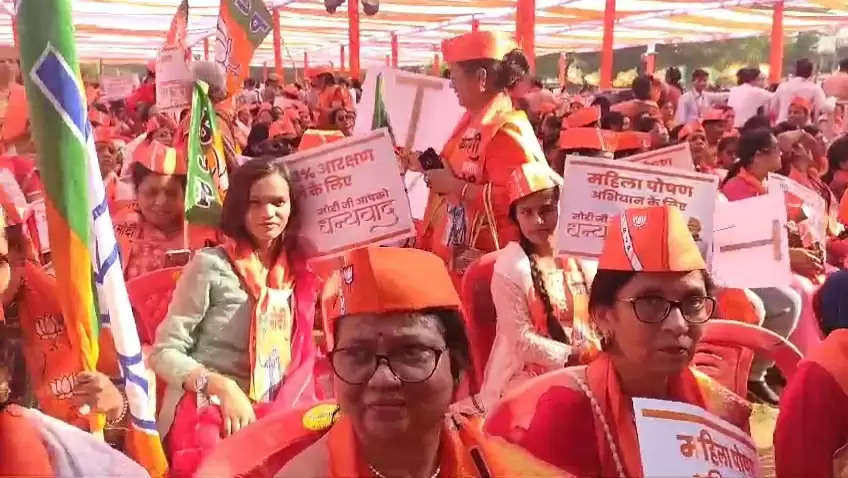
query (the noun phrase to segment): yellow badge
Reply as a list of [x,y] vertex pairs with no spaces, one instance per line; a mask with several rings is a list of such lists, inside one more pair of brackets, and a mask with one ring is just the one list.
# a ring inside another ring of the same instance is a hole
[[339,414],[339,406],[336,404],[322,404],[314,407],[307,411],[303,416],[302,422],[305,429],[312,431],[323,431],[328,429],[338,420]]

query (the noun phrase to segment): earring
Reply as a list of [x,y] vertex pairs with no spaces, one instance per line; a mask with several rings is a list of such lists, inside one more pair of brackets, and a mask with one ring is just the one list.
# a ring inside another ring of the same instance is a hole
[[609,348],[612,343],[613,338],[613,334],[602,333],[601,336],[600,341],[601,349],[605,351]]

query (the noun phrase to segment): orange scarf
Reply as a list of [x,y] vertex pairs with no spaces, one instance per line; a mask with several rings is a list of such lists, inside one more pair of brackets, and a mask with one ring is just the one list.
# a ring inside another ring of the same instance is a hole
[[273,400],[283,380],[283,376],[291,358],[291,337],[293,325],[293,300],[294,274],[289,265],[287,253],[282,250],[271,270],[265,270],[253,246],[248,243],[228,239],[222,246],[242,284],[251,299],[253,305],[250,332],[250,343],[249,347],[251,376],[249,398],[255,402],[267,402]]
[[[480,430],[480,424],[458,415],[446,418],[442,433],[440,452],[441,459],[439,476],[473,478],[493,476],[498,477],[513,476],[517,475],[539,477],[568,477],[568,474],[536,459],[520,448],[497,439],[485,437]],[[330,474],[331,478],[367,477],[373,474],[357,449],[357,440],[349,417],[342,416],[340,420],[330,429],[327,443],[330,460]]]
[[747,184],[754,190],[756,195],[762,195],[767,194],[768,191],[766,186],[763,181],[761,181],[752,175],[744,168],[740,168],[737,176]]
[[[610,357],[607,353],[602,353],[588,366],[586,371],[588,386],[597,401],[609,427],[620,458],[625,476],[637,478],[643,476],[639,445],[632,402],[632,398],[624,394],[620,387],[620,382]],[[699,406],[713,413],[707,406],[703,394],[702,385],[690,369],[686,368],[669,382],[668,399]],[[593,413],[597,444],[601,466],[601,476],[619,476],[602,423],[597,415]]]

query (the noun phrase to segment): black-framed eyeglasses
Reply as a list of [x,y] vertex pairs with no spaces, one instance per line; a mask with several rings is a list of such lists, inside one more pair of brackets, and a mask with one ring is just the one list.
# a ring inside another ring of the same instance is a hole
[[678,301],[670,300],[660,296],[643,296],[632,298],[623,298],[617,300],[630,303],[638,320],[645,323],[656,324],[663,322],[670,314],[673,307],[677,308],[688,323],[695,324],[700,324],[709,320],[716,308],[716,301],[713,297],[705,296],[691,296]]
[[353,385],[363,385],[371,379],[381,362],[385,362],[394,376],[404,383],[420,383],[426,381],[433,375],[441,357],[446,350],[422,345],[409,345],[393,349],[388,354],[377,354],[372,348],[355,346],[337,349],[330,352],[330,362],[335,374],[344,382]]

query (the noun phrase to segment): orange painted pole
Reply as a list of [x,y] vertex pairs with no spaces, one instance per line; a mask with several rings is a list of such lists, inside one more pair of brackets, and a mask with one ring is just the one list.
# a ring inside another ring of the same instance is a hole
[[275,8],[272,13],[273,40],[274,60],[274,70],[281,78],[283,74],[282,53],[282,39],[280,29],[280,18],[278,9]]
[[399,47],[397,35],[395,33],[391,33],[391,68],[398,68],[399,60]]
[[204,59],[205,61],[209,61],[210,50],[208,37],[207,37],[203,39]]
[[11,15],[13,35],[13,40],[16,50],[18,50],[18,54],[20,55],[19,49],[19,45],[18,28],[16,17],[15,15]]
[[385,60],[385,65],[388,67],[392,66],[391,65],[391,55],[387,54],[386,53]]
[[535,0],[518,0],[516,15],[516,24],[517,38],[519,45],[527,58],[530,68],[531,74],[535,72]]
[[472,32],[476,32],[480,30],[479,29],[480,23],[478,19],[474,18],[472,18],[471,25]]
[[350,75],[352,79],[360,79],[360,33],[359,10],[359,2],[354,0],[348,0],[349,35]]
[[263,62],[263,82],[267,82],[268,78],[268,69],[267,62]]
[[649,44],[645,56],[645,74],[654,74],[656,69],[656,52],[654,44]]
[[780,1],[774,4],[772,28],[771,33],[770,70],[769,79],[771,83],[780,83],[782,76],[782,69],[784,54],[784,2]]
[[433,76],[441,76],[441,72],[440,57],[439,53],[435,53],[434,55],[433,68]]
[[345,52],[345,45],[340,45],[340,66],[341,70],[345,70],[346,57]]
[[567,80],[567,76],[566,65],[567,65],[565,53],[560,53],[558,64],[558,80],[561,87],[566,86]]
[[604,14],[604,18],[603,41],[601,54],[600,77],[600,88],[605,89],[612,88],[613,62],[614,28],[615,18],[616,0],[606,0],[606,4]]
[[304,52],[304,57],[303,61],[304,67],[304,75],[306,74],[305,70],[309,68],[309,63],[308,52]]

